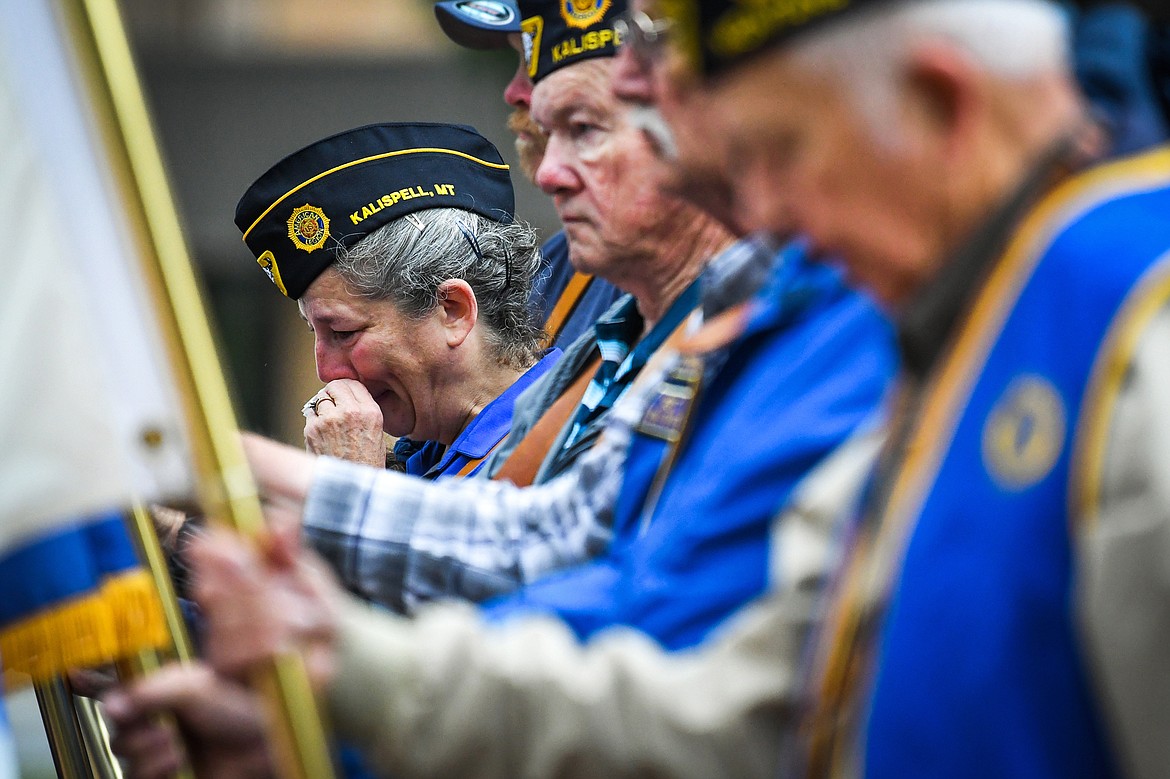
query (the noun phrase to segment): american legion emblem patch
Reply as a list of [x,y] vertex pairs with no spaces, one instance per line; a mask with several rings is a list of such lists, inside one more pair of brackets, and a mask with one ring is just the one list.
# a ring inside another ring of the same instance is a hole
[[329,236],[329,220],[325,215],[322,209],[307,203],[302,206],[294,209],[288,221],[288,236],[299,249],[309,253],[321,248]]
[[1057,389],[1045,378],[1035,375],[1024,375],[1014,379],[997,402],[985,422],[982,439],[983,458],[988,472],[1001,487],[1014,490],[1022,490],[1042,480],[1053,468],[1063,448],[1067,428],[1064,404]]

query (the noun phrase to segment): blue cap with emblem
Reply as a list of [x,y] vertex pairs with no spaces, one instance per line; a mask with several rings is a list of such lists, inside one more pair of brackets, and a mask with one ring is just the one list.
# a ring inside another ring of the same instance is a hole
[[508,44],[507,35],[521,32],[519,13],[514,0],[444,0],[433,7],[440,26],[450,39],[462,46],[477,49],[507,48]]
[[448,207],[464,209],[504,223],[513,221],[514,197],[508,168],[495,146],[472,128],[461,124],[391,123],[364,126],[323,139],[285,157],[253,183],[239,201],[234,220],[258,263],[281,292],[290,298],[299,299],[312,282],[334,261],[338,249],[352,246],[380,227],[410,213],[426,209]]

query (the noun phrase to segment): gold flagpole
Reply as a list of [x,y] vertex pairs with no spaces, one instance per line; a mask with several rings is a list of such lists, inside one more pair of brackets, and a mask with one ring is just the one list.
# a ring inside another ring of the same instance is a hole
[[[211,521],[223,523],[251,537],[263,530],[263,518],[257,492],[238,437],[238,427],[177,214],[132,55],[116,0],[57,0],[71,34],[81,73],[89,79],[88,89],[142,258],[141,271],[153,298],[155,319],[161,330],[181,397],[195,469],[201,511]],[[253,680],[268,704],[273,741],[281,775],[290,779],[329,779],[334,771],[322,721],[300,656],[281,656]]]
[[72,704],[72,695],[63,678],[59,677],[48,681],[34,683],[34,689],[55,768],[60,779],[90,779],[91,773],[84,738]]
[[[90,698],[73,695],[72,700],[86,749],[90,768],[90,774],[96,779],[123,779],[121,768],[111,746],[110,734],[99,712],[97,702]],[[192,775],[188,772],[183,772],[175,779],[187,779]]]
[[195,655],[167,564],[164,551],[160,543],[153,520],[147,508],[139,504],[132,509],[127,518],[128,530],[138,546],[139,555],[150,574],[158,591],[168,632],[172,639],[171,653],[179,662],[190,662]]
[[[128,514],[126,521],[129,533],[136,543],[139,556],[149,572],[159,596],[171,643],[167,653],[173,659],[185,664],[195,658],[195,653],[179,603],[152,516],[145,506],[138,504]],[[90,749],[91,760],[101,767],[106,756],[113,757],[108,735],[94,705],[78,701],[79,714],[88,741],[96,742]],[[160,668],[167,656],[160,651],[147,649],[116,663],[118,678],[122,680],[144,676]],[[193,779],[193,774],[189,766],[184,765],[175,775],[175,779]],[[172,716],[167,715],[157,718],[175,733],[179,732]],[[104,779],[104,775],[95,772],[95,776]]]
[[[111,746],[110,734],[100,714],[97,702],[93,699],[76,695],[65,677],[58,676],[46,681],[34,682],[33,686],[48,744],[59,779],[122,779],[121,768]],[[177,779],[189,779],[190,772],[178,774]]]
[[[75,695],[67,679],[62,675],[46,681],[32,683],[58,779],[122,779],[122,771],[111,745],[110,734],[100,713],[97,701],[91,698]],[[177,774],[176,779],[188,779],[192,776],[188,770]]]

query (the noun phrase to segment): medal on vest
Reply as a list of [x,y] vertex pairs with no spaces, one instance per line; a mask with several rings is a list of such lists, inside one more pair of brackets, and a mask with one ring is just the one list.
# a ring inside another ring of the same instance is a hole
[[681,437],[694,401],[702,374],[702,361],[695,356],[689,355],[681,357],[655,390],[636,429],[644,435],[671,443],[677,443]]

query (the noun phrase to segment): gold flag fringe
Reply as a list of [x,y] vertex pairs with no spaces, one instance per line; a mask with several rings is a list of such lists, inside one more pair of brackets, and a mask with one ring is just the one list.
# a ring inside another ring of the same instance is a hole
[[0,630],[0,662],[3,666],[5,685],[10,690],[32,682],[45,682],[74,668],[94,667],[130,656],[144,649],[161,649],[169,645],[169,636],[160,599],[148,572],[139,569],[107,579],[98,590],[16,623]]

